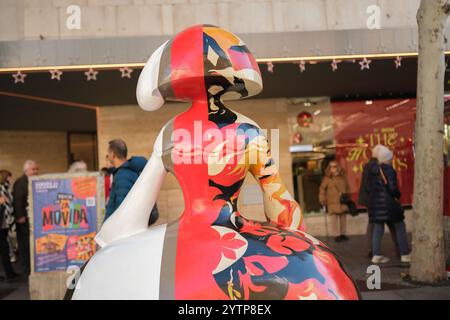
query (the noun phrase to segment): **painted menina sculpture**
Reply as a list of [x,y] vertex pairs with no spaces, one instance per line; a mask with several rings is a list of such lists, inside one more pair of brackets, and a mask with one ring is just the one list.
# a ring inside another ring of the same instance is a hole
[[[262,90],[262,79],[257,63],[242,41],[232,33],[214,26],[198,25],[187,29],[165,43],[154,52],[141,73],[137,87],[138,104],[144,109],[151,111],[160,108],[166,100],[192,101],[192,107],[170,120],[162,129],[155,142],[152,155],[140,177],[122,204],[103,226],[95,239],[102,248],[93,256],[84,269],[72,298],[77,299],[358,299],[359,295],[355,285],[337,258],[326,246],[304,232],[302,214],[299,206],[286,189],[270,153],[268,141],[257,124],[250,119],[227,108],[222,101],[254,96]],[[174,174],[182,188],[185,204],[183,215],[172,223],[146,228],[149,216],[167,171]],[[244,218],[237,210],[237,201],[242,184],[248,171],[254,176],[263,191],[265,214],[269,222],[262,223]],[[193,139],[186,139],[186,133],[190,133]],[[194,138],[200,129],[200,139]]]

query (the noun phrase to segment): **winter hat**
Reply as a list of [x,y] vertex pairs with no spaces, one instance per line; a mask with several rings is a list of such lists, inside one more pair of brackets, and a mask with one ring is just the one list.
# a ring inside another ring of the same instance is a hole
[[379,144],[372,149],[372,156],[377,159],[379,163],[385,163],[389,161],[393,158],[393,154],[391,150],[389,150],[386,146]]

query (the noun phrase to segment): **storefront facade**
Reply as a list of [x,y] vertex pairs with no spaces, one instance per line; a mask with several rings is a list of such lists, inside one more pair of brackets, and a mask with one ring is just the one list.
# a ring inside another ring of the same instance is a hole
[[[86,158],[92,171],[104,167],[107,142],[115,138],[123,138],[128,144],[130,155],[150,156],[154,140],[161,127],[172,117],[188,106],[180,104],[169,104],[159,111],[147,113],[138,108],[135,97],[136,82],[142,67],[152,52],[172,35],[188,26],[198,23],[216,24],[231,30],[239,35],[258,59],[264,83],[263,93],[254,99],[229,104],[237,111],[252,118],[265,130],[279,129],[279,164],[281,174],[291,192],[295,193],[307,213],[318,212],[317,187],[325,160],[336,157],[346,169],[355,196],[362,166],[369,154],[364,151],[378,141],[389,143],[395,140],[396,162],[405,196],[403,202],[410,205],[413,166],[411,105],[415,95],[417,36],[415,16],[419,0],[380,1],[359,0],[299,1],[200,1],[193,3],[186,0],[146,1],[127,0],[75,1],[21,1],[1,3],[0,74],[0,148],[3,152],[0,165],[20,175],[23,161],[32,157],[40,163],[42,173],[66,171],[71,161]],[[158,202],[162,222],[170,221],[182,213],[183,199],[176,180],[169,175],[161,191]],[[240,199],[241,210],[252,217],[253,212],[261,212],[259,219],[264,219],[259,191],[250,177]],[[74,16],[66,12],[70,5],[78,6],[81,14],[81,28],[67,28],[67,19]],[[295,128],[299,113],[312,125]],[[303,144],[303,152],[291,152],[290,146]],[[409,107],[407,113],[399,112],[398,119],[387,115]],[[354,112],[362,112],[364,121],[352,118]],[[385,109],[402,101],[409,101],[405,105],[387,110]],[[15,81],[19,73],[26,75],[22,81]],[[396,128],[397,120],[408,124]]]

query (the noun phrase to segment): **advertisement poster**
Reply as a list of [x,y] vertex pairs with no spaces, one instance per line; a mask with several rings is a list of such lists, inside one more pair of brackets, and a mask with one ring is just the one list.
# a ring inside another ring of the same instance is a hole
[[66,270],[68,266],[81,266],[94,254],[96,247],[94,239],[97,228],[97,178],[92,176],[75,177],[31,180],[31,187],[33,210],[34,252],[34,272],[45,272],[59,270]]
[[413,141],[416,101],[415,99],[392,99],[386,100],[338,102],[332,104],[333,122],[336,147],[336,158],[345,171],[352,193],[353,200],[357,201],[360,182],[364,165],[368,162],[371,156],[371,149],[378,144],[382,144],[388,147],[394,154],[393,165],[397,173],[399,188],[402,194],[400,201],[405,205],[412,203],[414,166]]

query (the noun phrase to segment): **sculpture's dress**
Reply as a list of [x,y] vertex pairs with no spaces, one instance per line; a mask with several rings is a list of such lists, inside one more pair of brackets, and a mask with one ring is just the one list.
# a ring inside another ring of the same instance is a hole
[[[142,280],[153,291],[158,291],[158,299],[358,299],[358,291],[336,256],[324,245],[303,231],[303,222],[300,208],[284,186],[271,155],[268,141],[260,128],[253,121],[225,107],[222,101],[228,97],[237,98],[253,95],[261,90],[260,72],[254,59],[239,38],[220,28],[209,26],[195,26],[184,31],[155,52],[158,63],[157,89],[152,91],[152,96],[193,101],[188,110],[172,119],[164,126],[154,150],[167,172],[174,174],[182,189],[185,206],[182,216],[175,222],[149,229],[138,235],[113,242],[98,252],[88,264],[85,271],[95,265],[107,267],[106,256],[122,251],[123,259],[134,259],[131,253],[140,242],[131,239],[159,234],[144,244],[142,240],[136,261],[127,261],[131,264],[138,263],[149,246],[160,246],[160,256],[153,252],[152,263],[159,266],[153,281]],[[265,213],[270,222],[262,223],[244,218],[237,209],[237,201],[245,176],[249,172],[254,176],[263,191]],[[89,282],[82,277],[84,290],[89,290]],[[79,293],[79,298],[95,296]],[[86,277],[94,279],[92,270]]]

